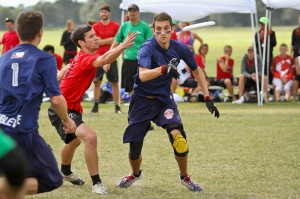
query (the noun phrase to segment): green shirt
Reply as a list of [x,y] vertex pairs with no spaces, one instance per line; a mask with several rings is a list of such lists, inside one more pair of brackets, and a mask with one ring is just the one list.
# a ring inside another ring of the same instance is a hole
[[153,33],[149,25],[145,22],[141,20],[140,20],[138,24],[136,25],[132,25],[130,21],[124,23],[119,29],[119,30],[114,39],[119,43],[123,42],[123,41],[127,36],[129,31],[130,33],[135,32],[137,33],[136,37],[134,41],[135,42],[131,47],[126,49],[124,52],[124,59],[133,60],[137,60],[137,53],[142,44],[148,39],[153,37]]
[[16,144],[13,139],[6,135],[0,130],[0,158],[1,158],[11,151],[13,149],[16,147]]

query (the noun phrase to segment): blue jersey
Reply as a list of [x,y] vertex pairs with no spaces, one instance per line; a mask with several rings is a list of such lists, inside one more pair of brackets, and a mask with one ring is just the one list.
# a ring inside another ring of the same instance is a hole
[[39,50],[36,46],[29,44],[22,44],[3,54],[0,58],[0,128],[4,129],[6,132],[19,133],[28,133],[36,131],[38,128],[38,116],[44,91],[48,97],[61,95],[57,79],[57,73],[55,57],[48,53]]
[[[155,37],[146,41],[141,47],[138,52],[138,63],[139,67],[143,67],[147,68],[152,69],[168,64],[172,58],[176,58],[181,59],[189,66],[191,70],[196,70],[198,66],[197,65],[193,54],[188,47],[174,40],[171,40],[169,48],[166,50],[162,49],[157,42]],[[174,100],[170,88],[172,80],[172,76],[164,74],[150,81],[142,82],[139,77],[139,70],[135,76],[134,93],[141,96],[148,96],[157,97],[161,101],[166,103],[170,103],[170,100]]]

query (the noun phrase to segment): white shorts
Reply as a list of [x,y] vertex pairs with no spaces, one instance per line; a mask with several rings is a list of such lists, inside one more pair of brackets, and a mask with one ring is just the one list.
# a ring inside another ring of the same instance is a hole
[[275,86],[275,90],[278,90],[282,92],[282,91],[291,90],[293,82],[294,81],[290,80],[284,84],[283,83],[279,78],[273,78],[273,85]]

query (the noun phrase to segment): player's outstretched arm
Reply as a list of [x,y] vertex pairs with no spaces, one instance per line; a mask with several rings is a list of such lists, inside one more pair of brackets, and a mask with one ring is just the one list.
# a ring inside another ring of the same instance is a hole
[[209,95],[209,94],[205,77],[203,72],[201,68],[199,67],[197,67],[197,68],[193,73],[198,83],[201,87],[203,91],[204,96],[207,108],[212,115],[214,112],[214,116],[218,118],[219,118],[220,114],[217,108],[211,99]]
[[53,108],[60,118],[61,118],[64,125],[65,134],[66,133],[74,133],[77,127],[73,120],[69,117],[67,111],[67,107],[66,102],[63,96],[61,95],[59,96],[54,96],[50,97],[51,104]]
[[100,67],[111,63],[118,58],[119,55],[127,48],[131,47],[134,42],[136,35],[135,31],[134,33],[129,33],[127,38],[123,41],[124,42],[120,44],[115,48],[111,49],[101,56],[100,56],[92,63],[94,67]]
[[139,77],[142,82],[145,82],[156,78],[162,75],[161,71],[161,67],[155,68],[156,69],[151,69],[143,67],[139,67]]

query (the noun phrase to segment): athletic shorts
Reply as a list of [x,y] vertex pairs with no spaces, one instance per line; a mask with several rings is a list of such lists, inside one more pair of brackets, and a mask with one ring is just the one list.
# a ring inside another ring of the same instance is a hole
[[251,78],[246,77],[245,80],[246,78],[245,89],[247,91],[252,90],[256,90],[256,81],[255,81]]
[[277,78],[273,78],[273,85],[275,86],[275,90],[279,90],[280,92],[288,90],[291,90],[293,85],[293,81],[291,80],[287,81],[284,85],[283,82],[282,83],[281,79]]
[[296,75],[294,79],[298,81],[300,84],[300,75]]
[[32,177],[38,179],[38,193],[48,192],[61,186],[63,182],[61,173],[60,173],[57,162],[49,146],[39,134],[37,131],[30,133],[6,133],[14,139],[27,156],[28,164],[27,169],[28,167],[27,177]]
[[191,88],[196,88],[198,86],[198,82],[194,79],[192,78],[188,78],[183,82],[184,83],[179,86]]
[[[61,138],[65,143],[66,144],[70,143],[72,141],[77,138],[75,134],[75,132],[66,134],[63,129],[63,125],[62,121],[58,115],[55,112],[52,107],[49,107],[48,112],[48,116],[51,123],[56,129],[58,133]],[[81,124],[85,122],[82,121],[82,114],[76,111],[72,110],[68,110],[68,114],[70,118],[74,121],[77,127]]]
[[[111,63],[111,65],[110,69],[106,74],[106,78],[107,76],[108,81],[113,83],[118,82],[118,72],[117,61],[115,61]],[[99,67],[98,69],[97,67],[97,72],[95,77],[93,81],[94,83],[98,81],[102,81],[103,77],[103,76],[105,72],[103,69],[103,67]]]
[[122,69],[122,75],[121,88],[125,88],[125,91],[129,93],[133,90],[134,82],[134,76],[137,72],[138,65],[138,61],[136,60],[126,60],[126,58],[123,62]]
[[[224,82],[225,79],[228,79],[226,78],[222,78],[224,79],[217,80],[217,85],[223,87],[225,90],[226,86]],[[233,83],[233,78],[230,78],[232,85]]]
[[149,130],[150,126],[151,126],[150,121],[153,121],[156,125],[161,127],[166,128],[166,125],[175,123],[182,124],[181,118],[180,118],[176,103],[173,101],[168,104],[163,103],[156,98],[148,98],[140,96],[133,94],[131,100],[128,115],[128,125],[124,133],[123,139],[123,143],[138,142],[142,142],[144,138]]

